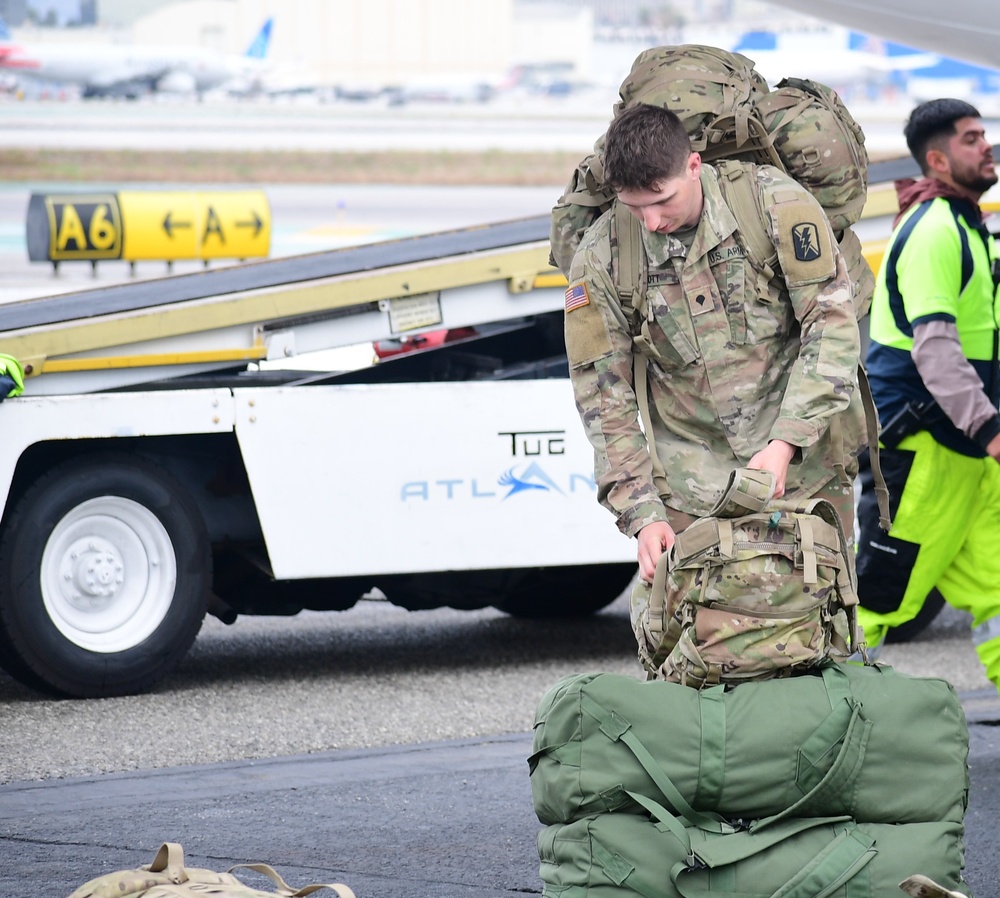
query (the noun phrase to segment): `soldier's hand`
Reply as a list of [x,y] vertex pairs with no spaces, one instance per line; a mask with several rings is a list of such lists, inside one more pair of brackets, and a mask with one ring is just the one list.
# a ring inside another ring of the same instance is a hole
[[673,546],[675,539],[675,533],[667,522],[654,522],[643,527],[637,535],[638,547],[638,558],[640,578],[650,584],[654,577],[657,563],[661,555]]
[[775,487],[774,498],[779,498],[784,495],[788,468],[791,461],[796,451],[796,447],[782,440],[772,440],[765,448],[754,455],[747,464],[747,468],[770,471],[775,476]]

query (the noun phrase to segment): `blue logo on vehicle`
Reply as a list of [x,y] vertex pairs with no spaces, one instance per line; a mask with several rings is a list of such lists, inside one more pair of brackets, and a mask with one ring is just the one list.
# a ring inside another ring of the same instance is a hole
[[498,478],[499,486],[511,487],[503,499],[509,498],[515,494],[527,490],[533,490],[554,491],[563,496],[562,491],[537,463],[532,463],[527,467],[522,475],[518,476],[514,474],[514,468],[510,468]]

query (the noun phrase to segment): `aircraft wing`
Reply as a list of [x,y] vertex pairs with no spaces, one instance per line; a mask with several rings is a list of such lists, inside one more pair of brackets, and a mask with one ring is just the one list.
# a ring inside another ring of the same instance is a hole
[[962,0],[956,3],[943,3],[939,0],[880,0],[876,5],[869,0],[768,0],[770,3],[927,51],[991,68],[997,67],[1000,42],[1000,22],[996,0]]

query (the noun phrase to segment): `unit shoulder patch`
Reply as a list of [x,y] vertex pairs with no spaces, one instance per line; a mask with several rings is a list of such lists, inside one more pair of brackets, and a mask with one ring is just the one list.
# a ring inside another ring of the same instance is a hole
[[777,231],[777,252],[786,283],[790,287],[822,282],[836,276],[835,250],[829,227],[822,217],[822,211],[812,204],[801,202],[774,205],[773,214]]
[[802,222],[792,227],[792,237],[795,256],[796,260],[803,262],[810,262],[819,259],[822,254],[822,249],[819,243],[818,229],[816,224],[812,222]]

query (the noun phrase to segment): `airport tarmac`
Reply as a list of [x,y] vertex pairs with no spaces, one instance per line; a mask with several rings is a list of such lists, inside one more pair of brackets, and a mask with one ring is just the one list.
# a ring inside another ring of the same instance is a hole
[[[292,618],[242,618],[231,628],[211,619],[175,676],[145,696],[63,703],[35,694],[0,674],[0,769],[22,771],[0,788],[0,897],[65,896],[94,875],[150,862],[161,841],[180,841],[191,865],[220,870],[237,863],[261,861],[274,865],[295,888],[311,882],[344,881],[362,898],[505,898],[541,892],[535,841],[540,825],[533,812],[527,763],[532,713],[540,696],[565,674],[596,670],[638,675],[625,595],[593,619],[548,624],[512,619],[493,610],[412,612],[369,602],[343,613],[312,613]],[[955,684],[970,723],[971,791],[966,823],[966,878],[978,898],[1000,895],[1000,729],[1000,700],[977,664],[963,615],[947,610],[913,643],[886,647],[885,658],[901,673],[946,677]],[[48,769],[66,772],[38,780],[23,771]],[[900,742],[921,739],[920,732],[900,732]]]
[[[149,862],[161,840],[182,841],[190,864],[222,870],[234,863],[265,860],[295,885],[333,879],[349,884],[360,898],[498,898],[541,891],[534,839],[540,827],[532,812],[527,775],[528,733],[490,730],[476,737],[322,751],[273,748],[272,737],[287,737],[291,718],[308,732],[313,708],[331,708],[330,684],[308,695],[299,687],[296,705],[253,706],[263,758],[222,755],[212,760],[9,783],[0,787],[0,898],[20,898],[25,894],[66,895],[93,875]],[[267,187],[275,228],[271,255],[287,255],[547,212],[562,186],[533,188]],[[508,140],[517,145],[549,141],[552,148],[591,146],[593,119],[572,125],[552,114],[551,121],[485,126],[467,115],[453,133],[432,118],[405,120],[389,129],[364,111],[338,117],[323,110],[296,113],[312,123],[311,131],[274,127],[273,116],[232,112],[222,116],[188,109],[154,131],[155,139],[179,147],[195,133],[199,143],[229,148],[247,141],[297,141],[317,150],[378,146],[484,145]],[[1000,701],[977,665],[966,632],[888,650],[886,659],[903,671],[947,676],[958,688],[971,724],[972,789],[967,824],[967,876],[978,898],[1000,894],[997,816],[1000,811]],[[181,711],[143,718],[139,733],[103,728],[81,714],[88,703],[46,702],[17,692],[4,710],[6,737],[26,744],[29,728],[37,746],[56,742],[54,733],[114,745],[118,739],[154,748],[188,726],[211,727],[224,718],[245,676],[214,680]],[[44,264],[27,262],[23,241],[23,218],[30,192],[86,185],[6,184],[0,190],[0,299],[13,300],[122,281],[133,277],[125,263],[63,266],[57,276]],[[128,103],[103,109],[104,117],[87,124],[51,106],[38,110],[21,107],[17,117],[0,106],[0,147],[77,145],[72,140],[110,141],[112,147],[143,139],[144,120]],[[412,671],[394,670],[400,696],[413,689],[411,704],[420,700],[421,682]],[[140,263],[135,278],[165,275],[163,263]],[[59,749],[79,758],[82,746],[71,739]],[[73,731],[68,720],[88,719],[89,729]],[[426,713],[469,715],[461,706]],[[192,732],[188,747],[209,739]],[[465,671],[444,669],[443,676],[461,677]],[[27,713],[28,721],[14,720],[15,708]],[[379,706],[368,705],[367,718],[379,714]]]
[[[532,746],[528,733],[488,738],[194,768],[185,768],[0,788],[7,833],[0,854],[0,898],[66,895],[96,875],[150,863],[161,841],[180,841],[188,865],[222,871],[235,864],[265,862],[276,868],[293,889],[312,883],[341,882],[351,887],[359,898],[504,898],[542,892],[535,842],[540,826],[533,813],[526,761]],[[1000,813],[997,793],[982,787],[1000,778],[1000,738],[995,728],[973,727],[972,805],[965,819],[966,879],[977,898],[1000,895],[995,821]],[[245,881],[270,892],[270,882],[259,875],[244,874]]]
[[[181,101],[0,101],[0,150],[42,148],[75,149],[242,150],[376,151],[381,150],[446,150],[567,151],[587,153],[607,126],[618,93],[612,89],[585,92],[563,99],[510,96],[485,104],[414,104],[397,108],[378,103],[242,101],[197,102]],[[880,157],[907,153],[901,127],[912,105],[908,99],[852,103],[849,108],[865,131],[868,153]]]

